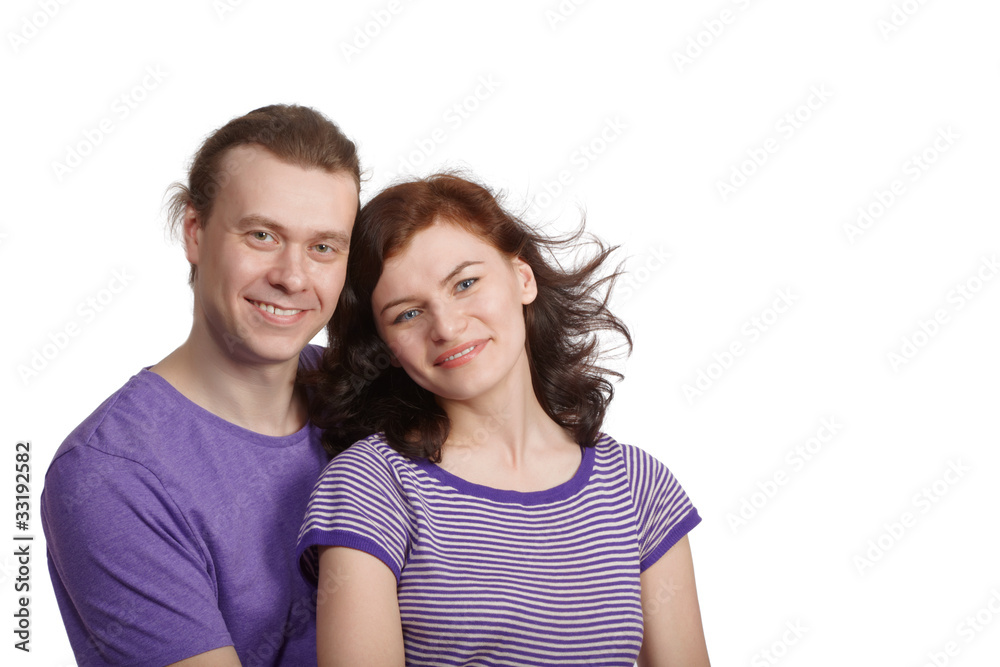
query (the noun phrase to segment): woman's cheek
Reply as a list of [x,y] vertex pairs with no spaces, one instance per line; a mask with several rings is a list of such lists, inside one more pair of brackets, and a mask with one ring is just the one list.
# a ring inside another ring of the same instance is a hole
[[413,325],[399,332],[394,338],[389,348],[394,351],[395,356],[402,362],[404,366],[412,366],[411,360],[415,359],[420,352],[419,348],[420,344],[420,336],[419,325]]

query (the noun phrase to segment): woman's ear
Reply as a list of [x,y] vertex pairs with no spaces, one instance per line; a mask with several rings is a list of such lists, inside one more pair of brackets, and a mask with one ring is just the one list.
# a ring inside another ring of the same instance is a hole
[[521,297],[521,304],[526,305],[532,303],[537,296],[538,290],[533,270],[523,259],[517,257],[512,260],[513,269],[518,280],[518,285]]

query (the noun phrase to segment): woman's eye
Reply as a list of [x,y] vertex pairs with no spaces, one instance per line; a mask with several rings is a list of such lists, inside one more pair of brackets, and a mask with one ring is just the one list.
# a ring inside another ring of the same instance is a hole
[[474,284],[478,281],[478,278],[469,278],[459,282],[457,286],[457,291],[463,291],[468,289]]
[[395,321],[398,322],[403,322],[411,320],[416,317],[419,311],[415,309],[410,309],[412,310],[405,311],[398,316]]

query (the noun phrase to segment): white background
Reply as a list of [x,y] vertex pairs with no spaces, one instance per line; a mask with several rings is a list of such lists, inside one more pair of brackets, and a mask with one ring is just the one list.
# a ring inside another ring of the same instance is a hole
[[[418,173],[455,166],[468,168],[549,229],[570,229],[585,207],[588,228],[621,248],[629,273],[615,304],[636,337],[606,430],[659,456],[682,481],[705,521],[691,534],[705,628],[714,665],[770,665],[766,649],[783,665],[925,665],[936,652],[938,664],[993,665],[1000,653],[1000,586],[997,509],[1000,285],[987,261],[1000,253],[996,207],[1000,56],[996,31],[1000,6],[987,0],[919,2],[915,0],[636,2],[548,2],[446,2],[352,3],[201,0],[158,4],[106,1],[54,3],[47,17],[39,0],[7,0],[3,10],[3,214],[0,218],[0,260],[5,294],[2,443],[5,521],[0,577],[4,665],[73,665],[46,571],[38,506],[44,470],[63,437],[140,367],[156,362],[185,339],[191,322],[183,252],[163,235],[162,197],[207,133],[245,111],[274,102],[295,102],[320,108],[358,142],[367,173],[365,201],[409,160]],[[19,438],[32,441],[31,654],[14,651],[13,448]],[[824,419],[843,425],[805,461],[793,452],[815,436]],[[106,292],[117,271],[128,279],[125,290]],[[769,312],[781,289],[792,306]],[[859,206],[878,215],[856,228]],[[70,150],[87,154],[65,171]],[[734,342],[743,345],[739,357],[723,354]],[[912,525],[889,531],[909,511]],[[548,197],[564,170],[564,191]]]

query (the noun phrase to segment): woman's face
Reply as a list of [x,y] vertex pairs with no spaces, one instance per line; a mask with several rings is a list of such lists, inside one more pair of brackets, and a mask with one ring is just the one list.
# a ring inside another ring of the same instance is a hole
[[429,227],[416,233],[403,251],[387,260],[372,296],[373,315],[380,335],[393,353],[394,359],[416,383],[441,398],[460,401],[480,398],[518,373],[530,378],[525,350],[525,326],[522,306],[533,301],[537,292],[532,271],[522,260],[505,256],[484,240],[452,223],[437,221]]

